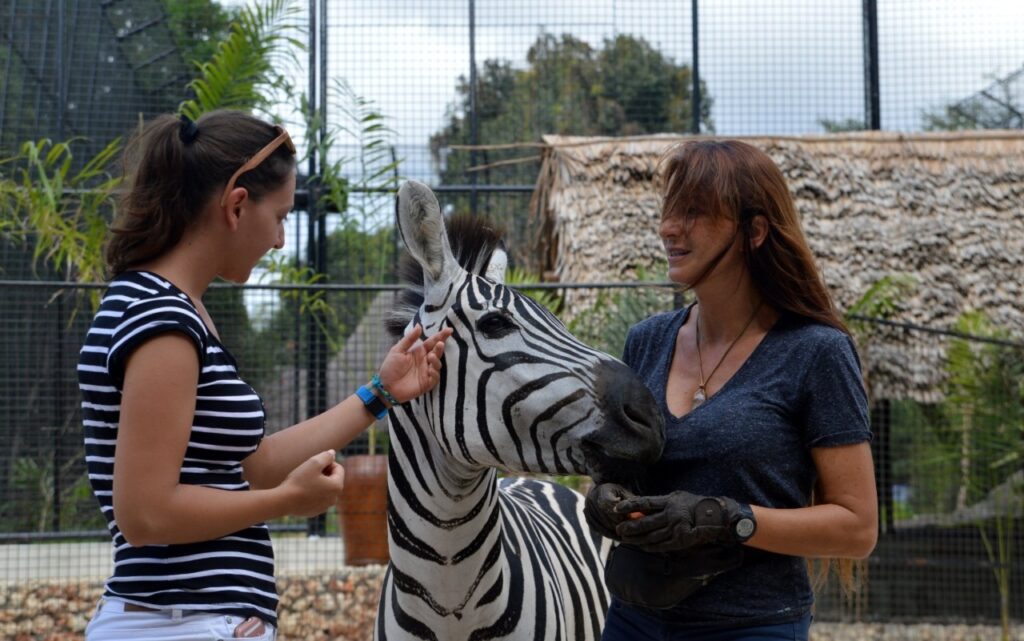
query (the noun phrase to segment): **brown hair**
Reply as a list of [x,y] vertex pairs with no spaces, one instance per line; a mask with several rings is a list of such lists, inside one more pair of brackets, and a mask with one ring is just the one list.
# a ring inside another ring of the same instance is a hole
[[[777,310],[799,315],[850,334],[829,293],[805,238],[790,191],[780,170],[768,155],[749,144],[733,140],[699,140],[685,142],[670,149],[661,160],[664,199],[662,217],[681,217],[687,225],[700,215],[734,221],[743,246],[746,266],[762,298]],[[809,559],[809,571],[816,589],[825,583],[831,567],[835,569],[845,594],[852,597],[857,591],[865,565],[852,559]],[[752,239],[753,219],[762,215],[767,221],[767,235],[761,246],[755,247]],[[731,242],[711,263],[698,282],[707,276],[729,249]],[[811,505],[816,504],[816,492],[812,492]]]
[[[755,286],[765,301],[779,311],[786,311],[849,332],[836,309],[804,236],[791,194],[780,170],[767,154],[749,144],[733,140],[696,140],[682,143],[668,150],[661,160],[663,203],[662,218],[679,217],[688,222],[699,216],[722,218],[735,222],[744,250],[746,264]],[[752,239],[753,221],[759,215],[766,219],[768,230],[767,237],[759,247],[754,247]],[[712,262],[697,282],[706,277],[728,250],[728,246]]]
[[[194,124],[194,129],[174,115],[161,115],[148,122],[127,145],[123,160],[125,182],[105,250],[105,259],[112,275],[116,275],[136,265],[160,256],[179,242],[187,228],[196,223],[202,210],[211,198],[218,197],[229,177],[251,157],[278,135],[273,125],[240,111],[218,110],[203,115]],[[283,185],[295,168],[295,155],[283,144],[258,166],[240,176],[236,185],[247,188],[250,198],[257,200]]]

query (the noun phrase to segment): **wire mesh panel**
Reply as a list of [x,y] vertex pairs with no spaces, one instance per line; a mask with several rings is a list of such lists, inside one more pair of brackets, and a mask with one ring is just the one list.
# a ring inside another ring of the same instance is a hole
[[1018,36],[1024,21],[1024,7],[1021,3],[992,1],[968,5],[954,0],[923,2],[916,0],[896,0],[878,3],[879,44],[882,127],[890,130],[1021,128],[1024,124],[1021,117],[1022,95],[1020,72],[1024,64],[1024,44]]
[[[883,530],[876,552],[865,562],[860,575],[865,581],[850,599],[833,579],[819,592],[818,619],[873,620],[998,621],[1001,590],[1018,595],[1023,588],[1020,557],[1004,553],[1021,547],[1021,434],[1021,348],[935,334],[935,347],[948,352],[951,382],[948,398],[939,404],[893,399],[875,403],[873,419]],[[92,304],[89,289],[28,284],[2,286],[6,312],[0,316],[0,336],[5,337],[0,357],[6,366],[0,381],[0,413],[9,445],[4,451],[0,560],[5,582],[50,581],[93,587],[110,569],[110,551],[99,510],[90,494],[84,470],[74,365]],[[329,406],[344,399],[375,370],[391,341],[383,330],[383,318],[393,304],[395,289],[257,286],[211,289],[205,301],[227,347],[237,356],[242,376],[258,390],[267,409],[269,433],[309,416],[311,379],[316,376],[306,349],[312,332],[327,333],[326,400]],[[594,305],[575,314],[568,327],[583,339],[614,354],[620,353],[628,326],[647,315],[672,308],[675,302],[669,289],[621,287],[591,292]],[[272,524],[280,572],[285,576],[329,572],[347,562],[337,516],[332,509],[321,521],[311,541],[305,519],[282,519]],[[342,453],[344,457],[387,449],[386,425],[379,424]],[[558,311],[558,289],[527,289],[528,293]],[[1011,617],[1021,617],[1018,600],[1009,600]],[[309,309],[321,316],[310,325]]]
[[[433,183],[434,174],[427,146],[428,139],[438,126],[452,97],[457,77],[468,70],[470,34],[468,28],[467,4],[461,1],[447,0],[428,3],[382,3],[369,0],[357,0],[344,3],[327,3],[327,34],[326,45],[329,82],[345,81],[356,95],[371,100],[385,117],[388,125],[397,129],[396,154],[402,159],[401,174],[406,177]],[[359,149],[342,145],[336,149],[340,157],[353,158]],[[333,108],[333,118],[344,118],[339,110],[350,106],[343,102]]]
[[707,84],[715,133],[722,135],[793,134],[818,132],[830,127],[842,126],[864,129],[864,69],[862,51],[861,0],[841,0],[827,3],[801,2],[774,3],[714,2],[700,3],[699,24],[701,75]]
[[[344,199],[325,204],[316,181],[300,181],[300,206],[287,223],[288,247],[275,263],[259,267],[250,288],[215,287],[205,299],[225,342],[265,403],[269,433],[290,426],[342,400],[371,375],[390,343],[382,322],[394,302],[400,242],[393,224],[393,188],[406,177],[432,184],[445,212],[487,216],[504,229],[518,280],[537,281],[544,246],[531,204],[545,134],[608,136],[693,132],[731,136],[817,134],[870,128],[873,107],[881,128],[901,131],[1024,127],[1024,3],[933,0],[630,1],[446,0],[403,2],[354,1],[293,3],[291,35],[304,45],[275,61],[289,84],[269,90],[301,149],[309,149],[310,116],[300,95],[322,102],[333,141],[325,156],[301,159],[300,174],[336,171],[348,181]],[[905,326],[881,333],[886,341],[910,341],[945,355],[949,386],[942,399],[876,398],[872,415],[882,531],[877,550],[858,571],[867,581],[849,597],[831,577],[819,592],[818,620],[997,622],[1004,613],[1020,622],[1024,574],[1021,511],[1021,353],[1014,341],[993,342],[987,330],[974,339]],[[3,217],[0,228],[0,433],[7,445],[0,457],[0,604],[27,611],[8,586],[42,582],[42,592],[70,606],[48,610],[55,628],[80,630],[110,568],[109,541],[85,476],[74,363],[100,288],[57,284],[74,273],[37,242],[40,235]],[[70,164],[75,170],[142,119],[177,108],[196,72],[190,61],[210,58],[240,2],[187,3],[170,0],[0,0],[0,160],[15,155],[27,141],[73,139]],[[317,598],[289,578],[310,576],[354,593],[350,581],[329,574],[347,562],[338,516],[334,509],[319,520],[283,519],[272,524],[285,604]],[[662,287],[621,288],[584,291],[592,306],[566,314],[563,289],[530,289],[586,341],[618,355],[630,323],[682,302]],[[0,165],[0,212],[13,212],[14,194],[43,177],[24,159]],[[379,424],[340,453],[346,458],[387,448],[386,428]],[[77,185],[66,181],[62,212],[78,212]],[[0,636],[30,633],[0,620]]]
[[1024,467],[1020,464],[1024,446],[1021,429],[1024,410],[1022,357],[1024,346],[906,327],[886,340],[929,338],[921,348],[945,353],[943,400],[925,403],[911,398],[875,399],[872,410],[873,451],[878,482],[881,534],[876,551],[860,566],[863,581],[847,600],[839,583],[832,580],[819,601],[820,617],[884,621],[998,621],[1003,606],[1011,619],[1021,618],[1024,563],[1018,553],[1024,543]]
[[83,160],[137,124],[139,117],[173,110],[184,97],[184,88],[191,75],[187,62],[173,37],[163,4],[158,0],[103,2],[68,0],[57,2],[38,2],[26,0],[6,0],[0,7],[0,29],[3,35],[0,59],[4,80],[0,89],[0,146],[7,151],[25,140],[44,137],[61,140],[80,136],[85,142],[79,153]]

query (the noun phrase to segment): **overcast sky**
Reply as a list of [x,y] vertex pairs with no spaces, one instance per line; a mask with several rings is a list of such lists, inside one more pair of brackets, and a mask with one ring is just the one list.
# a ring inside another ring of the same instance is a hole
[[[820,133],[820,119],[863,118],[863,63],[861,53],[861,0],[703,0],[700,4],[700,71],[714,100],[712,113],[717,133],[727,135]],[[330,77],[344,77],[358,94],[373,100],[390,119],[409,162],[424,172],[426,138],[443,124],[446,108],[454,101],[457,77],[467,74],[469,63],[468,0],[329,0],[328,54]],[[879,0],[880,72],[883,129],[920,130],[923,113],[968,96],[1024,65],[1024,0]],[[642,37],[677,62],[691,62],[690,3],[684,0],[476,0],[476,54],[478,63],[488,58],[503,58],[524,69],[526,52],[540,32],[571,33],[598,48],[604,39],[621,33]]]
[[[864,118],[861,0],[700,0],[700,72],[714,101],[712,115],[718,135],[775,135],[820,133],[820,121]],[[469,74],[469,0],[328,0],[328,77],[345,79],[358,95],[373,101],[395,130],[402,175],[432,183],[438,179],[431,169],[427,140],[444,125],[446,110],[453,104],[458,76]],[[924,113],[968,97],[1024,66],[1024,0],[879,0],[881,123],[885,130],[920,131]],[[476,0],[476,52],[477,62],[498,57],[526,69],[525,53],[540,33],[570,33],[598,48],[605,39],[622,33],[642,37],[677,63],[691,63],[690,1],[679,0]],[[304,246],[304,221],[296,214],[287,244],[291,251]],[[305,69],[298,70],[298,85],[303,85]],[[234,6],[251,0],[222,0]],[[309,3],[295,0],[304,11]],[[301,141],[302,131],[292,132]]]
[[[718,135],[798,134],[822,132],[820,121],[864,118],[861,0],[700,0],[700,72],[713,99],[712,115]],[[469,0],[328,0],[328,77],[345,79],[358,95],[373,101],[395,129],[405,175],[432,181],[426,144],[430,135],[444,125],[446,110],[454,103],[457,77],[469,74]],[[923,114],[968,97],[1024,65],[1024,0],[878,0],[882,128],[910,132],[922,128]],[[526,51],[540,33],[570,33],[598,48],[606,38],[625,33],[643,38],[678,63],[690,64],[692,56],[690,2],[686,0],[476,0],[476,55],[478,64],[489,58],[500,58],[526,69]],[[295,0],[304,11],[307,3]],[[224,0],[237,5],[244,0]]]

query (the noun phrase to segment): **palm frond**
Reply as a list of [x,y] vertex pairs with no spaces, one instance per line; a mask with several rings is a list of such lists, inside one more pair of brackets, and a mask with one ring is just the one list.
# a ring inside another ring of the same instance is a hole
[[3,177],[4,222],[0,224],[8,238],[34,239],[33,260],[36,265],[42,258],[65,278],[86,281],[97,281],[103,278],[102,244],[115,190],[121,179],[111,176],[105,169],[120,147],[120,138],[112,141],[77,173],[71,174],[72,160],[71,141],[57,143],[44,139],[24,142],[18,155],[10,161],[15,169],[10,177]]
[[296,30],[295,20],[300,11],[292,0],[271,0],[261,5],[247,6],[241,10],[226,39],[222,41],[212,59],[199,66],[200,76],[188,84],[196,96],[182,103],[178,111],[194,119],[207,112],[222,108],[265,111],[272,105],[271,88],[290,92],[292,86],[280,64],[296,64],[295,52],[305,50],[305,43],[289,35]]
[[[329,108],[337,111],[339,116],[333,125],[325,127],[320,113],[310,125],[311,140],[324,160],[321,183],[324,190],[322,203],[344,214],[346,224],[360,224],[372,227],[381,221],[380,210],[391,201],[390,191],[395,190],[400,179],[397,171],[401,161],[393,156],[394,131],[386,125],[386,119],[372,101],[359,95],[343,79],[336,79],[329,89]],[[355,151],[352,155],[328,158],[332,149],[336,149],[347,141]],[[362,193],[355,204],[349,194],[357,190]],[[354,163],[355,171],[345,169]],[[345,173],[356,177],[351,180]]]

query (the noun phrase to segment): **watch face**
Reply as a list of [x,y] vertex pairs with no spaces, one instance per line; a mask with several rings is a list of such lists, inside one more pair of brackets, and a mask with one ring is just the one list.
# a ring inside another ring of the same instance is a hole
[[755,525],[753,520],[749,518],[742,518],[736,522],[735,528],[735,532],[738,537],[745,539],[753,535],[755,529]]

